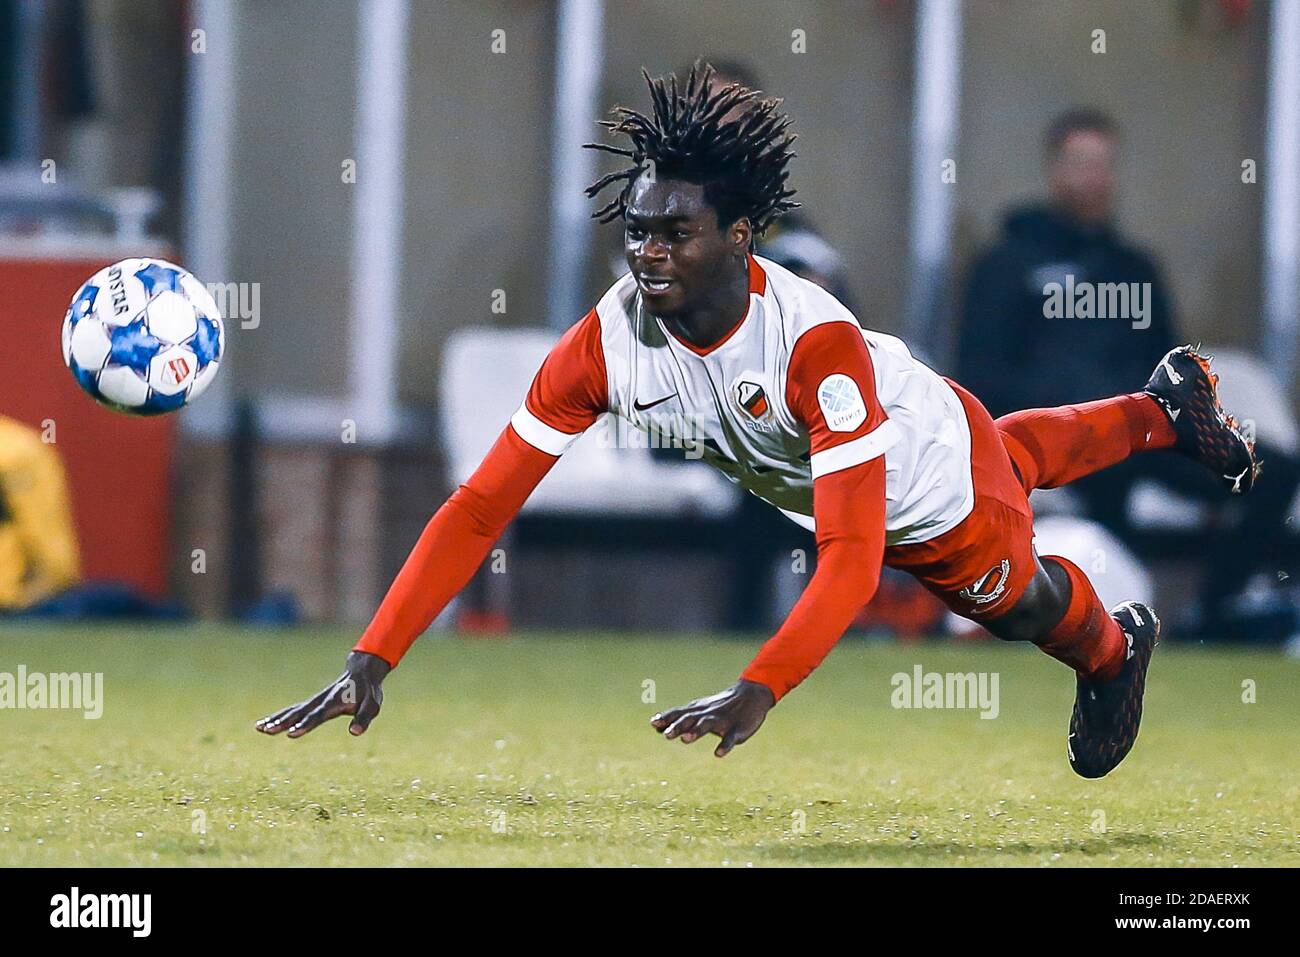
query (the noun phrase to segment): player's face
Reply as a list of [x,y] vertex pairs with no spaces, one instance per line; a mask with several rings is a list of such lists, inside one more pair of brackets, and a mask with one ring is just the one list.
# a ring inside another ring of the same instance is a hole
[[715,209],[707,202],[702,185],[643,174],[633,187],[625,217],[625,255],[648,311],[661,318],[684,315],[708,305],[718,296],[723,277],[730,277],[743,264],[749,241],[749,223],[742,219],[727,229],[719,228]]
[[1079,219],[1085,222],[1100,222],[1109,218],[1113,204],[1116,187],[1116,145],[1113,137],[1103,132],[1079,130],[1067,137],[1049,167],[1050,186],[1053,196]]

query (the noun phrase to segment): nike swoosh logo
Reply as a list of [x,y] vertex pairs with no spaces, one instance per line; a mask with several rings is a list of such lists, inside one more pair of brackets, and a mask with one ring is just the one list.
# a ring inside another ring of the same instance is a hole
[[634,409],[637,411],[645,411],[661,404],[677,396],[676,392],[660,399],[644,404],[638,401],[634,401]]

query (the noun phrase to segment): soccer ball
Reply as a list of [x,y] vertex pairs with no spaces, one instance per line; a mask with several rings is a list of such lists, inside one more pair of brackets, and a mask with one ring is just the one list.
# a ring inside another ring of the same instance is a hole
[[160,259],[127,259],[99,271],[76,292],[62,325],[62,358],[82,388],[96,400],[115,410],[138,415],[154,415],[174,411],[194,400],[208,387],[217,372],[224,348],[224,327],[216,303],[201,282],[189,272]]

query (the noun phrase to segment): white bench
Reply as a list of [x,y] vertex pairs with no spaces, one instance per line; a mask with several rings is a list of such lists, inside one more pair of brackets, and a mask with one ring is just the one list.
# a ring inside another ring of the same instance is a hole
[[[723,477],[702,463],[658,460],[647,448],[610,448],[608,439],[602,442],[602,423],[598,423],[570,448],[539,486],[524,507],[524,513],[663,517],[668,520],[695,517],[725,518],[735,510],[740,492]],[[458,484],[470,476],[521,403],[536,372],[557,337],[547,330],[468,327],[455,331],[446,342],[440,386],[440,406],[450,479]]]

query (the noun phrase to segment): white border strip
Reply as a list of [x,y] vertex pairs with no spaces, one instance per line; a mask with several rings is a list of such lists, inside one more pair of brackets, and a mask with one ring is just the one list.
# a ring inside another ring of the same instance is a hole
[[911,145],[911,201],[909,213],[909,285],[906,311],[908,341],[933,352],[943,331],[935,327],[944,274],[950,267],[952,226],[957,188],[942,181],[943,162],[955,159],[959,126],[962,38],[962,4],[956,0],[921,0],[916,8]]
[[869,433],[856,439],[813,454],[810,460],[812,476],[814,480],[825,475],[834,473],[869,461],[883,454],[902,437],[901,429],[891,420],[886,420]]
[[[193,8],[193,28],[204,30],[204,54],[186,52],[189,67],[185,91],[186,111],[183,203],[186,209],[181,263],[203,282],[230,282],[231,185],[237,92],[236,79],[242,55],[237,36],[239,14],[229,0],[197,0]],[[233,367],[228,361],[232,337],[228,326],[223,366],[201,401],[180,417],[180,429],[189,436],[218,439],[228,434],[232,424]],[[137,250],[119,257],[145,255],[150,253]],[[188,34],[184,39],[187,52],[193,40]]]
[[540,420],[527,409],[526,404],[522,404],[510,420],[511,425],[519,436],[530,445],[549,455],[560,456],[580,438],[583,433],[567,434],[555,429]]
[[597,114],[604,44],[604,0],[560,0],[556,28],[556,60],[553,122],[550,250],[553,254],[548,271],[548,325],[562,331],[578,321],[584,313],[583,297],[592,230],[591,205],[584,193],[585,187],[598,176],[596,152],[582,148],[581,144],[595,138],[594,118]]
[[1300,302],[1300,180],[1300,4],[1294,0],[1275,0],[1271,7],[1269,71],[1265,151],[1263,166],[1263,265],[1262,272],[1264,327],[1261,348],[1285,390],[1291,390],[1295,369]]
[[351,274],[350,393],[355,400],[357,425],[383,441],[397,432],[398,308],[401,285],[407,56],[409,0],[369,0],[358,5],[358,55],[356,118],[356,184],[346,188],[354,189],[354,216]]

